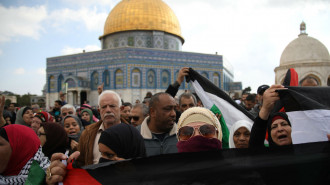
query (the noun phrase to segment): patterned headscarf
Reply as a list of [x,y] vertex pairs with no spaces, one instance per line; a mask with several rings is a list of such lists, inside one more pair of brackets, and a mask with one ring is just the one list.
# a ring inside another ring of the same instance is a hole
[[38,117],[42,122],[53,122],[53,117],[47,112],[41,111],[43,112],[40,112],[36,113],[34,117]]

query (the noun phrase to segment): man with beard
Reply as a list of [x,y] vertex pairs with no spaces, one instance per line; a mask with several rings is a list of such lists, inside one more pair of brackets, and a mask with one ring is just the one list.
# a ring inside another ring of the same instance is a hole
[[102,131],[112,126],[120,123],[120,113],[121,99],[119,95],[114,91],[106,90],[101,93],[98,99],[99,111],[101,116],[101,120],[86,127],[81,136],[79,141],[78,150],[80,154],[75,164],[79,167],[98,163],[101,156],[98,145],[98,142]]
[[145,146],[146,148],[147,156],[160,155],[160,154],[175,153],[177,152],[176,124],[175,122],[176,116],[175,108],[176,104],[175,99],[170,95],[166,93],[161,92],[156,94],[151,97],[149,104],[149,116],[145,118],[141,125],[137,127],[139,131],[144,139]]

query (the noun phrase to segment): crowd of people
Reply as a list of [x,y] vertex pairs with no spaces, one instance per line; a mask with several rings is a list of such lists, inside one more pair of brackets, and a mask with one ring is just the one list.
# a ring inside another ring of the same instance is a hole
[[[61,160],[73,161],[73,167],[81,167],[106,162],[180,152],[194,152],[216,150],[222,150],[223,133],[219,120],[222,115],[217,115],[208,109],[204,108],[202,103],[196,94],[187,91],[177,96],[179,88],[188,74],[189,68],[183,67],[180,71],[175,83],[170,85],[166,91],[154,94],[148,92],[142,102],[124,102],[116,92],[99,88],[98,106],[97,110],[86,103],[77,109],[72,105],[66,103],[61,95],[62,100],[55,101],[53,111],[42,111],[38,105],[26,106],[16,111],[14,104],[10,104],[8,108],[4,108],[5,100],[3,96],[0,100],[0,184],[23,184],[37,172],[30,170],[32,166],[36,166],[45,172],[38,181],[53,184],[63,181],[66,172],[65,167]],[[241,99],[235,101],[256,117],[254,123],[244,120],[240,120],[232,124],[228,140],[230,148],[245,148],[266,147],[265,142],[266,133],[268,136],[269,147],[278,147],[292,145],[291,124],[285,112],[272,112],[275,102],[280,99],[276,90],[285,88],[281,85],[261,85],[258,89],[256,94],[243,93]],[[64,153],[68,154],[69,158]]]

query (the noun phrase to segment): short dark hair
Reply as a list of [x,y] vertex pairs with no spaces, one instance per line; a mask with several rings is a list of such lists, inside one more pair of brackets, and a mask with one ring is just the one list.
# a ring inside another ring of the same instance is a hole
[[55,102],[62,106],[62,101],[60,100],[56,100]]
[[121,105],[125,107],[128,106],[132,108],[132,104],[129,102],[125,102]]
[[150,98],[149,105],[149,111],[150,109],[150,108],[154,108],[159,101],[159,96],[163,95],[167,95],[173,97],[167,93],[164,92],[160,92],[155,94]]
[[246,97],[246,101],[250,101],[255,102],[256,95],[254,94],[250,94]]

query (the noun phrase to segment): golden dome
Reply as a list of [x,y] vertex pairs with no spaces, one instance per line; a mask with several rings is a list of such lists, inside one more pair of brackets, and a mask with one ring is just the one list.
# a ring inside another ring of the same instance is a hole
[[184,43],[184,39],[181,35],[181,30],[178,19],[174,13],[168,5],[161,0],[123,0],[117,4],[109,14],[105,23],[103,36],[100,37],[100,39],[110,34],[118,32],[136,30],[149,30],[162,31],[178,36]]

